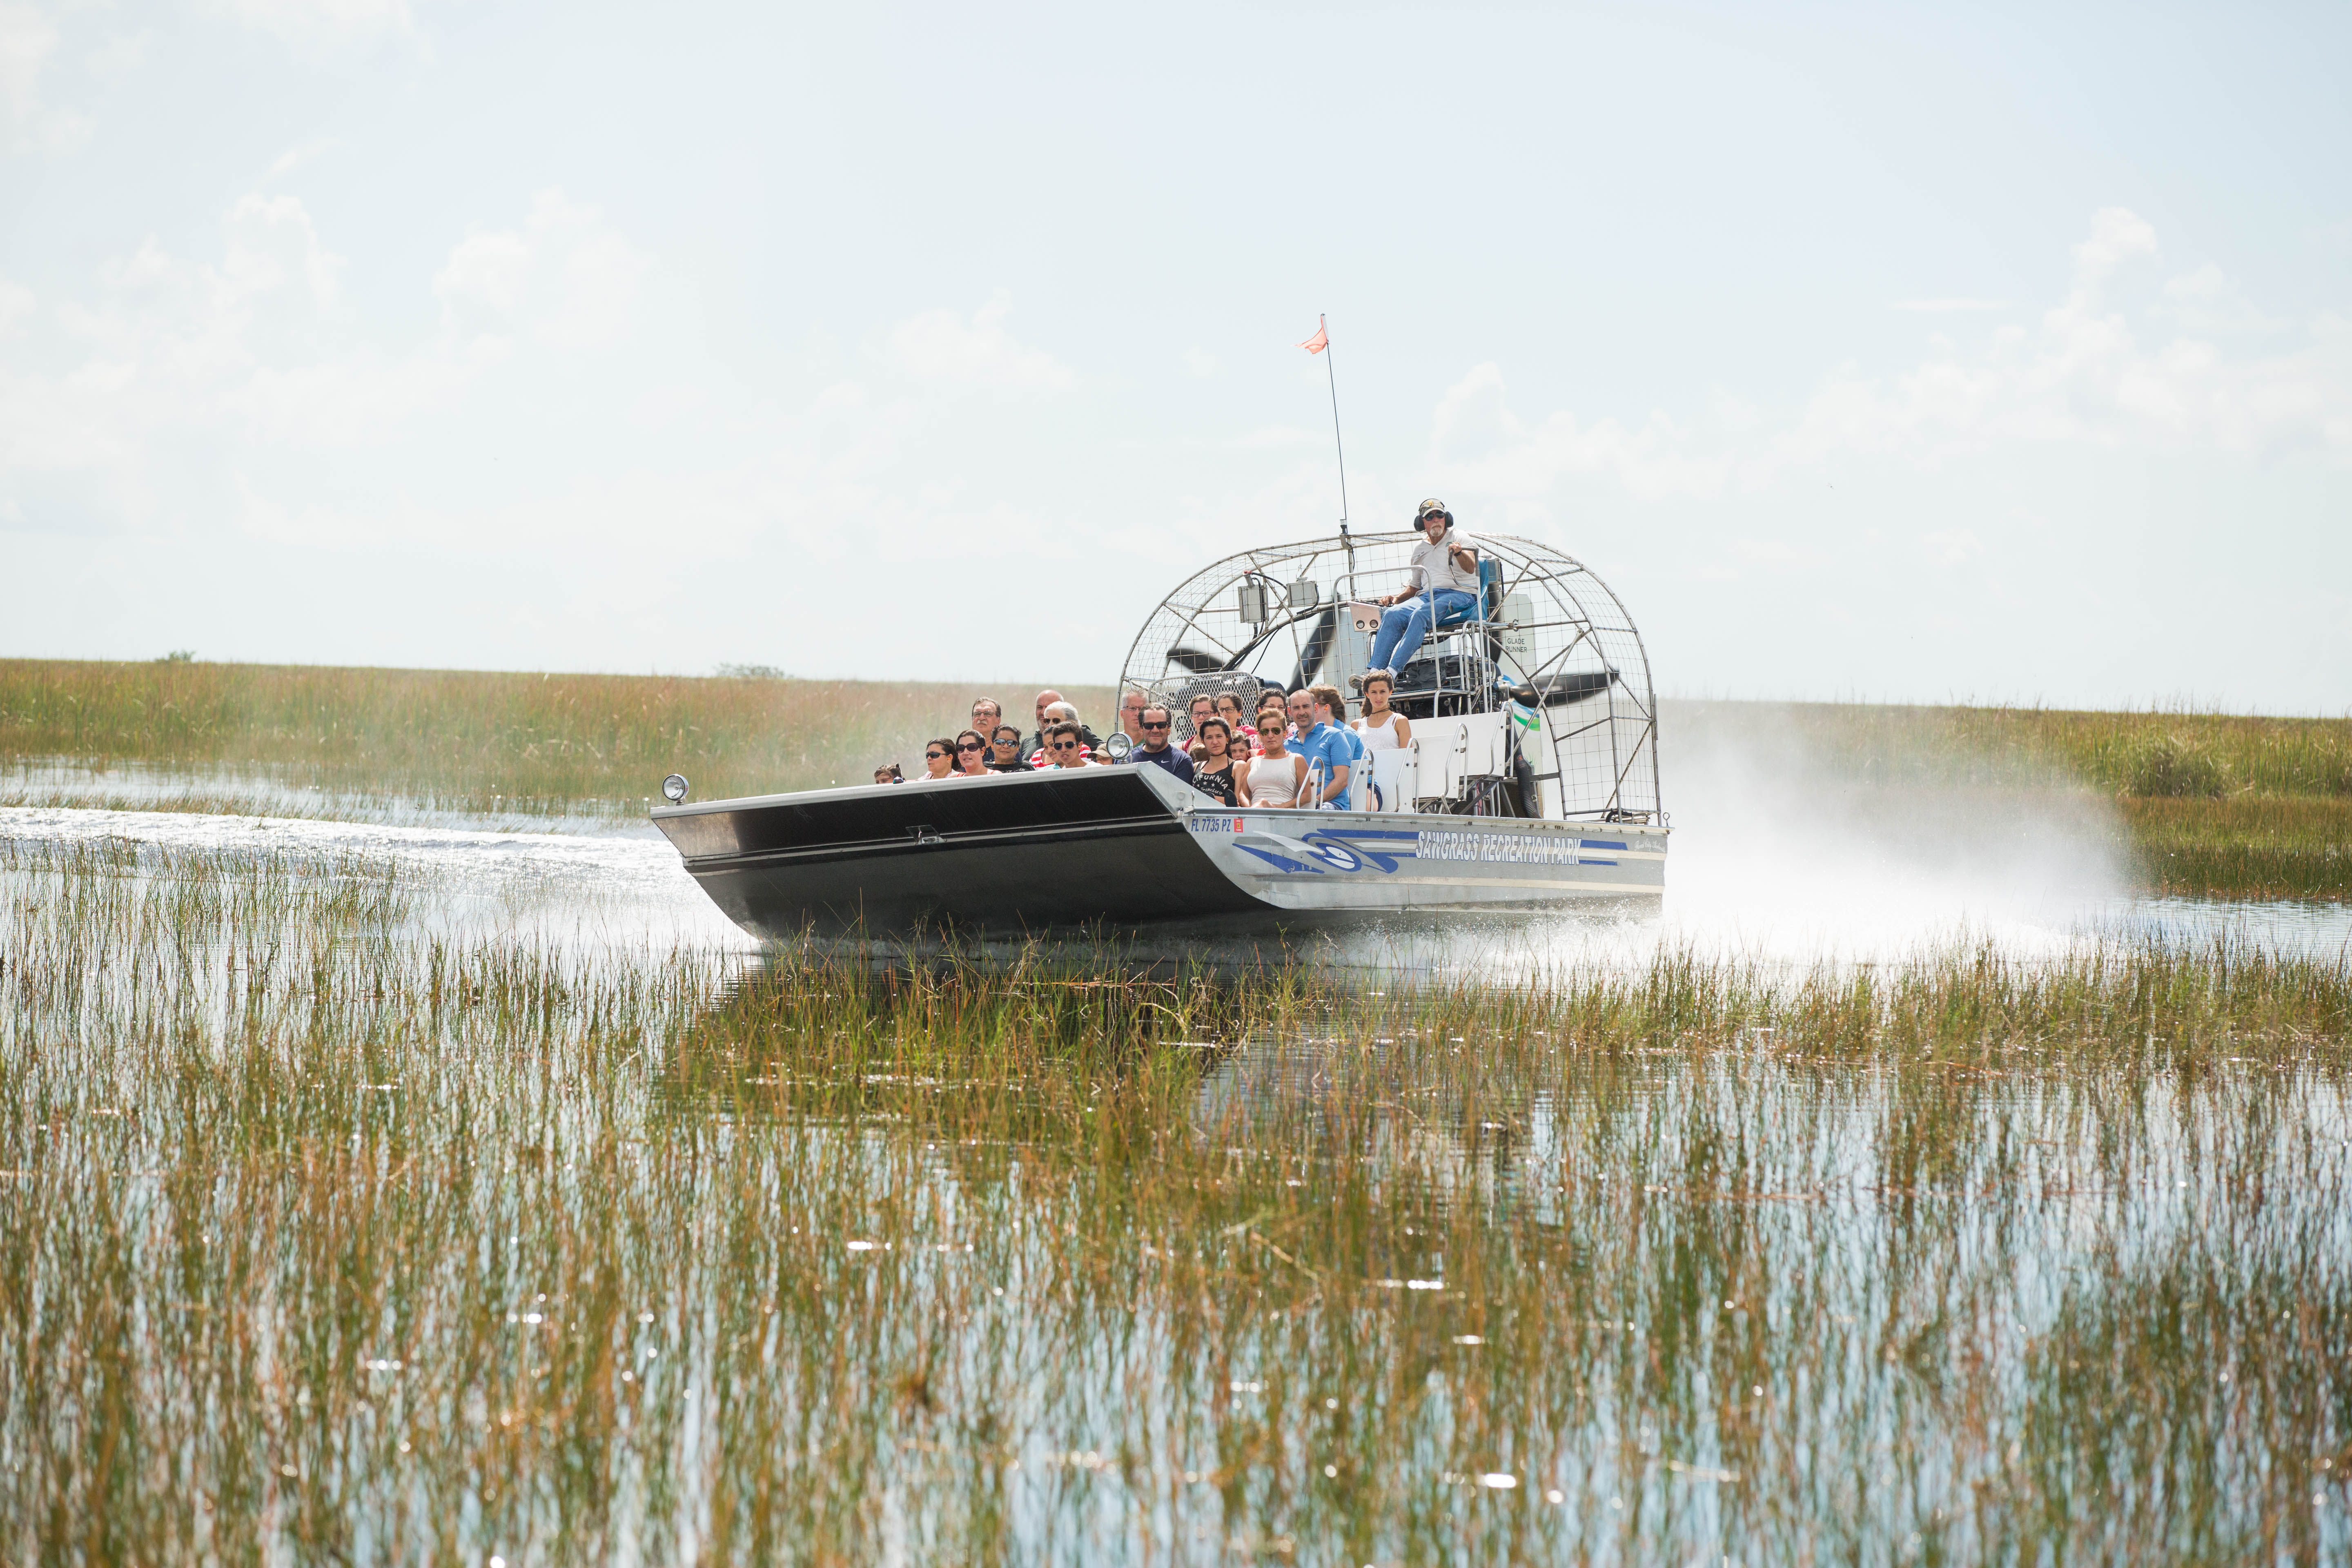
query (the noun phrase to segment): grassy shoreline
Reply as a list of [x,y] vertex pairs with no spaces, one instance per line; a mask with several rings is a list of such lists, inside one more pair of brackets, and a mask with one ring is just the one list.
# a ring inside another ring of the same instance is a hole
[[[434,671],[241,665],[0,660],[0,801],[141,805],[155,809],[228,809],[258,779],[285,814],[333,815],[333,796],[399,797],[421,811],[489,819],[638,816],[663,773],[686,772],[702,798],[864,782],[877,760],[912,761],[926,738],[959,728],[979,689],[962,684]],[[1664,720],[1670,753],[1687,719],[1737,713],[1738,726],[1802,748],[1845,782],[1891,790],[1911,784],[2080,789],[2112,800],[2144,887],[2193,896],[2342,900],[2352,896],[2352,719],[2263,719],[2217,714],[1809,704],[1668,703]],[[182,785],[149,801],[99,776],[110,768],[172,773]],[[1112,721],[1110,688],[1061,687],[1097,729]],[[986,690],[1025,721],[1034,688]]]

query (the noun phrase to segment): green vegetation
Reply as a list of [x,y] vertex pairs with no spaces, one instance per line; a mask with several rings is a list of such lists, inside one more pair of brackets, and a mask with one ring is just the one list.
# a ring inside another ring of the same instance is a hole
[[0,851],[0,1554],[10,1560],[656,1560],[1055,1562],[2324,1561],[2352,1548],[2352,1258],[2341,1242],[2352,1183],[2352,972],[2246,952],[2110,949],[2027,965],[1989,950],[1790,978],[1671,952],[1636,971],[1565,973],[1512,990],[1342,980],[1274,954],[1251,970],[1147,975],[1108,952],[881,967],[798,950],[746,971],[715,955],[586,956],[441,927],[450,887],[377,861],[144,852],[123,845]]
[[[685,771],[705,798],[868,782],[876,763],[920,755],[920,741],[967,722],[971,700],[993,694],[1013,721],[1028,726],[1036,687],[806,681],[768,677],[688,678],[509,673],[204,664],[0,660],[0,765],[68,763],[89,771],[138,765],[191,775],[184,795],[160,804],[203,809],[252,795],[251,781],[340,794],[404,797],[433,807],[485,816],[640,815],[666,773]],[[1108,721],[1113,706],[1108,688],[1060,687],[1084,711]],[[103,783],[39,795],[113,804]]]
[[1702,703],[1668,710],[1668,717],[1727,725],[1753,742],[1777,737],[1801,745],[1809,760],[1840,780],[1886,789],[1958,789],[1993,797],[2017,792],[2087,791],[2110,800],[2129,856],[2149,890],[2193,896],[2342,900],[2352,896],[2352,719],[2281,719],[2177,712],[2089,712],[2001,708]]
[[2175,798],[2243,795],[2352,800],[2352,719],[2290,719],[2168,711],[2081,711],[2002,707],[1927,707],[1845,704],[1790,704],[1778,708],[1829,751],[1874,763],[1886,776],[1993,784],[2030,783],[2056,776],[2118,796]]

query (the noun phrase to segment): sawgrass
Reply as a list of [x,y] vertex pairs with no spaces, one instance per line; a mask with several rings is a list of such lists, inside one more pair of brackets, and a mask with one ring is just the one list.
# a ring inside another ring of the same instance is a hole
[[1985,803],[2067,790],[2102,797],[2111,805],[2123,853],[2148,891],[2191,896],[2342,900],[2352,896],[2352,719],[2288,719],[2172,711],[2100,712],[1991,707],[1910,707],[1892,705],[1682,703],[1668,707],[1666,721],[1724,726],[1757,743],[1776,743],[1802,755],[1806,768],[1842,789],[1874,789],[1894,800],[1924,789],[1972,792]]
[[0,878],[0,1554],[13,1560],[1042,1562],[2326,1561],[2345,1555],[2352,1444],[2352,973],[2243,950],[2102,949],[2038,964],[1978,948],[1793,976],[1675,952],[1631,972],[1561,972],[1517,987],[1347,980],[1288,959],[1171,975],[1126,963],[1115,949],[879,966],[790,947],[757,969],[695,952],[584,957],[540,942],[439,933],[429,877],[367,858],[163,853],[119,845],[8,850]]
[[2352,799],[2352,718],[2280,718],[2173,710],[2094,711],[2000,707],[1796,703],[1769,705],[1786,722],[1809,737],[1819,749],[1886,782],[1913,778],[1944,783],[2029,784],[2062,777],[2116,796],[2212,798],[2227,795]]
[[[0,764],[70,766],[96,775],[128,765],[184,774],[225,773],[235,789],[206,789],[201,777],[184,793],[199,801],[227,794],[320,792],[404,797],[417,808],[478,815],[641,815],[667,773],[686,772],[702,798],[869,783],[874,766],[895,760],[918,774],[922,741],[963,727],[977,696],[995,696],[1012,721],[1028,727],[1036,688],[717,677],[705,678],[0,659]],[[1108,688],[1061,688],[1099,723],[1112,716]],[[98,776],[86,793],[145,803]],[[71,779],[44,778],[46,797],[73,794]]]

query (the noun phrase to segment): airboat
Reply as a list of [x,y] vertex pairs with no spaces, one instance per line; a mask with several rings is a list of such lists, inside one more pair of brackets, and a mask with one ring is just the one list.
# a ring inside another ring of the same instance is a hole
[[[1412,722],[1411,745],[1375,752],[1348,809],[1228,807],[1151,765],[1120,765],[856,787],[689,804],[685,780],[673,774],[652,817],[704,890],[739,926],[770,940],[814,930],[897,940],[945,931],[993,935],[1164,926],[1221,935],[1391,921],[1409,917],[1654,909],[1662,896],[1669,826],[1658,795],[1656,707],[1643,640],[1618,597],[1580,561],[1537,541],[1480,533],[1480,591],[1460,615],[1441,622],[1396,680],[1392,705]],[[1343,689],[1368,666],[1382,595],[1412,588],[1413,530],[1249,549],[1196,573],[1151,611],[1126,656],[1119,682],[1169,706],[1183,742],[1194,697],[1234,689],[1254,707],[1257,692],[1326,680]],[[1132,742],[1114,734],[1106,748],[1123,758]]]

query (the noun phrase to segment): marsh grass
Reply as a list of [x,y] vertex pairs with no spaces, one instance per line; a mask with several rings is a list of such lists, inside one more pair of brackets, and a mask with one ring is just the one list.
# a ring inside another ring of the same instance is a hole
[[1903,801],[1937,791],[1972,794],[1989,807],[2004,799],[2025,807],[2058,790],[2103,797],[2121,835],[2117,847],[2147,891],[2196,897],[2346,899],[2352,889],[2352,719],[2281,719],[2177,711],[2093,712],[2032,709],[1834,704],[1684,703],[1668,710],[1670,722],[1714,724],[1751,739],[1767,736],[1802,753],[1820,776]]
[[2216,801],[2167,798],[2126,800],[2121,804],[2145,883],[2159,892],[2189,894],[2251,889],[2264,897],[2341,900],[2352,896],[2352,800],[2239,795]]
[[435,935],[430,882],[387,863],[96,847],[9,852],[0,959],[0,1515],[11,1560],[600,1560],[1300,1561],[2321,1560],[2352,1549],[2352,1247],[2347,1245],[2352,975],[2243,950],[2101,949],[2040,964],[1979,949],[1797,976],[1682,952],[1625,973],[1562,972],[1517,987],[1353,981],[1291,961],[1165,974],[1104,950],[877,965],[791,949],[755,967],[689,952],[585,959],[543,943]]
[[[418,808],[496,816],[502,814],[641,816],[667,773],[686,771],[703,798],[866,783],[877,763],[919,759],[921,740],[963,725],[974,698],[992,694],[1025,725],[1035,687],[799,680],[769,677],[704,678],[414,670],[166,662],[137,663],[0,659],[0,763],[50,770],[70,763],[99,772],[139,763],[278,788],[409,796]],[[1108,688],[1062,688],[1097,723],[1111,712]],[[206,791],[200,777],[188,794],[197,799],[237,790]],[[46,796],[73,793],[62,780]]]

